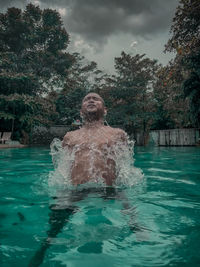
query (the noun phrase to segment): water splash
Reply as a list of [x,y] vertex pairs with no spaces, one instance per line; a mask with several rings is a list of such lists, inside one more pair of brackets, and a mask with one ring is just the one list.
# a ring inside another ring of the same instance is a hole
[[70,176],[72,163],[73,163],[75,155],[75,150],[70,153],[68,149],[67,148],[63,149],[61,140],[57,138],[54,138],[50,146],[50,150],[51,150],[50,154],[52,155],[52,159],[55,170],[51,172],[50,173],[48,182],[49,186],[62,186],[66,187],[66,188],[71,186],[71,180]]
[[[106,144],[103,146],[103,150],[109,158],[114,160],[116,165],[115,167],[117,176],[115,180],[115,186],[118,187],[126,186],[130,187],[143,182],[143,174],[141,169],[134,167],[133,151],[134,147],[134,142],[128,139],[128,143],[126,145],[119,142],[111,147]],[[59,139],[55,138],[50,145],[53,164],[54,164],[55,170],[50,173],[49,176],[48,183],[50,187],[70,188],[74,188],[71,182],[71,171],[75,158],[75,154],[82,149],[81,145],[76,145],[71,152],[67,147],[63,148],[62,143]],[[95,145],[91,144],[90,149],[90,154],[89,171],[91,170],[91,180],[80,187],[90,187],[106,186],[105,181],[97,171],[95,174],[94,165],[94,160],[96,155],[102,153]]]
[[133,157],[134,155],[134,143],[136,143],[132,140],[128,139],[128,141],[127,145],[117,144],[115,148],[117,157],[116,156],[116,161],[117,177],[115,183],[120,186],[123,185],[128,186],[130,187],[142,182],[144,177],[142,170],[134,166],[134,161],[135,161]]

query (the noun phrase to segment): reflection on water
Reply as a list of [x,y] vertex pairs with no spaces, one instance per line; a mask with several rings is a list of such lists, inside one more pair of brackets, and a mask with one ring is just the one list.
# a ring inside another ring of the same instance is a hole
[[[62,190],[62,194],[53,198],[54,204],[50,204],[49,223],[49,228],[47,232],[47,236],[42,240],[39,249],[37,249],[28,266],[38,266],[43,263],[47,249],[52,245],[60,244],[65,245],[67,250],[71,250],[76,249],[79,253],[94,254],[99,254],[103,253],[104,242],[115,235],[117,235],[122,229],[113,223],[113,219],[116,220],[115,218],[109,219],[109,215],[104,214],[104,205],[110,204],[107,201],[114,201],[118,200],[120,207],[118,210],[123,211],[123,217],[130,217],[130,222],[127,221],[127,228],[125,232],[125,236],[129,236],[132,232],[139,233],[144,233],[144,228],[137,223],[135,209],[129,205],[128,199],[124,197],[124,191],[111,187],[100,188],[96,187],[95,188],[89,187],[91,188],[84,188],[72,190]],[[61,239],[56,237],[58,234],[62,234],[63,231],[67,233],[70,228],[70,234],[67,238]],[[88,200],[93,196],[93,205],[88,206]],[[81,212],[81,205],[85,200],[87,204],[83,206],[85,210]],[[101,202],[98,201],[101,199],[105,201],[103,207]],[[72,239],[72,231],[75,234]],[[120,232],[120,236],[122,239],[122,232]],[[73,222],[75,216],[75,225]],[[143,237],[140,234],[136,236]],[[82,218],[83,214],[85,218]],[[67,229],[64,229],[66,225]]]

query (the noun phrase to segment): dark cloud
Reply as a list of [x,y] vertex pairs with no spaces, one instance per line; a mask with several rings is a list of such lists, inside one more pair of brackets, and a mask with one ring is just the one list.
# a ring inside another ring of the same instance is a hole
[[129,33],[140,36],[146,36],[163,31],[168,30],[178,2],[177,0],[124,0],[74,0],[68,1],[70,0],[52,1],[42,0],[43,3],[50,3],[56,6],[57,5],[67,8],[67,15],[64,19],[65,23],[70,31],[79,34],[89,41],[94,42],[104,42],[111,34],[125,33]]
[[27,3],[27,1],[25,0],[0,0],[0,10],[1,10],[0,12],[4,12],[8,9],[6,8],[12,7],[23,8]]
[[[133,34],[135,36],[147,37],[163,31],[168,30],[178,2],[178,0],[122,0],[49,0],[40,0],[41,7],[66,8],[66,15],[63,17],[64,23],[69,33],[79,34],[83,38],[90,43],[101,43],[101,45],[107,40],[110,35],[125,33]],[[19,0],[0,0],[0,5],[3,7],[16,3],[18,5],[27,3],[27,1]]]

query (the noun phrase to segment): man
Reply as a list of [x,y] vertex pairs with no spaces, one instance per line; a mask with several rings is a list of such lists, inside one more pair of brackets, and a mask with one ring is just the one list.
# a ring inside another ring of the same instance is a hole
[[[69,132],[65,135],[62,144],[64,149],[74,157],[71,169],[71,180],[73,185],[82,184],[91,181],[95,182],[101,180],[107,185],[112,186],[117,176],[116,160],[120,149],[127,145],[127,134],[122,130],[109,127],[104,125],[104,117],[107,112],[102,98],[97,93],[89,93],[83,99],[80,113],[83,120],[83,125],[81,129]],[[72,190],[69,194],[69,206],[63,207],[59,207],[59,205],[54,205],[50,206],[51,214],[50,212],[49,222],[50,228],[47,232],[47,237],[43,241],[40,248],[36,252],[34,256],[29,263],[29,267],[35,267],[42,264],[46,250],[51,246],[51,240],[57,236],[62,230],[64,226],[69,220],[72,215],[78,210],[75,204],[87,197],[87,195],[94,192],[101,195],[99,196],[104,199],[117,198],[124,198],[120,196],[120,192],[115,191],[115,187],[108,187],[106,188],[85,188],[80,191]],[[126,202],[124,206],[125,209],[130,208]],[[63,203],[63,201],[56,198],[59,202]]]
[[83,120],[83,125],[81,129],[69,132],[65,136],[62,143],[64,148],[68,149],[69,153],[74,152],[74,159],[71,168],[71,180],[73,185],[82,184],[91,181],[96,181],[101,178],[105,184],[110,186],[113,185],[117,175],[116,163],[117,149],[120,145],[126,145],[127,141],[126,133],[123,130],[109,127],[104,125],[104,117],[107,113],[103,100],[97,93],[88,93],[83,99],[80,113]]

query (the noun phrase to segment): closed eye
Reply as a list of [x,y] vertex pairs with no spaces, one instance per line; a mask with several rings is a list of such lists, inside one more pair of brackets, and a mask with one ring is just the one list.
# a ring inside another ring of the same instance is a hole
[[[98,98],[96,97],[92,97],[94,98],[90,98],[97,101],[102,101]],[[91,99],[89,98],[87,98],[83,101],[85,102]]]

